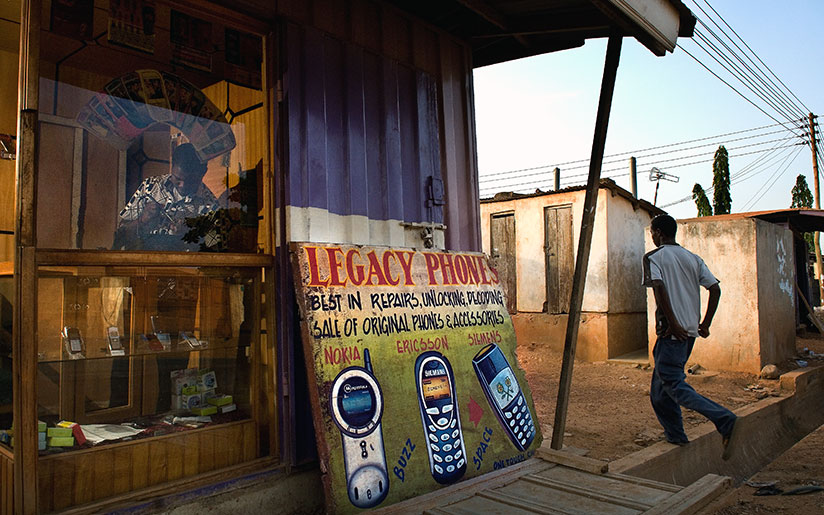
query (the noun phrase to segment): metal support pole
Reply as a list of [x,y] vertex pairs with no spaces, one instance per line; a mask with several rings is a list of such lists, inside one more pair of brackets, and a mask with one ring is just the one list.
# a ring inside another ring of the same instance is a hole
[[622,35],[614,28],[610,35],[607,49],[595,127],[580,235],[573,281],[562,365],[551,445],[551,449],[560,450],[563,446],[563,440],[576,347],[581,310],[595,217],[599,184],[610,112],[622,42]]
[[630,170],[631,192],[634,198],[638,199],[637,180],[637,175],[636,158],[632,156],[629,161]]

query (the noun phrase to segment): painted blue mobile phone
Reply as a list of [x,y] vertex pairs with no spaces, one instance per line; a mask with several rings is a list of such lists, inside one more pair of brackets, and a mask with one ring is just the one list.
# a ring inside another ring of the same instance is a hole
[[482,348],[474,357],[472,363],[480,383],[489,403],[496,415],[497,419],[512,442],[519,450],[524,451],[533,441],[536,433],[533,418],[522,391],[510,365],[501,350],[496,344],[492,343]]
[[358,508],[366,509],[375,507],[385,499],[388,493],[389,483],[381,424],[383,409],[383,396],[378,382],[373,373],[369,350],[364,348],[364,367],[356,366],[348,367],[340,372],[333,382],[329,398],[332,417],[341,432],[342,448],[348,495],[351,503]]
[[431,474],[438,483],[445,484],[453,483],[462,477],[466,470],[466,458],[453,372],[449,362],[440,352],[428,351],[419,355],[415,364],[415,374],[421,418],[427,445]]

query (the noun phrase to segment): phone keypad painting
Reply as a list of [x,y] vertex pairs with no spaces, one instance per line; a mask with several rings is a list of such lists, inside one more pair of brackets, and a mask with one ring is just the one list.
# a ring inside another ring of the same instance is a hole
[[438,483],[445,484],[453,483],[462,477],[466,470],[466,462],[465,449],[461,427],[458,402],[451,366],[444,356],[435,351],[427,351],[417,358],[415,366],[415,374],[418,390],[420,411],[426,442],[431,474]]
[[496,344],[492,343],[481,349],[473,359],[473,365],[484,392],[496,416],[508,437],[519,450],[524,451],[532,442],[536,434],[533,418],[524,398],[517,380],[508,362],[500,349]]

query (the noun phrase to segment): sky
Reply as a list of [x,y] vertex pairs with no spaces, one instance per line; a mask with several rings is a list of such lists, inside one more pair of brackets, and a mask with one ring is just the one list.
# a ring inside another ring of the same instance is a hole
[[[812,191],[813,185],[811,148],[802,144],[765,153],[777,145],[787,145],[790,129],[776,123],[787,121],[724,71],[689,38],[678,38],[681,45],[777,120],[760,111],[696,62],[681,47],[663,57],[657,57],[634,38],[624,38],[609,123],[602,177],[624,174],[613,179],[629,191],[629,155],[637,157],[639,196],[662,207],[678,219],[697,216],[693,200],[667,205],[690,196],[695,182],[707,190],[712,184],[712,157],[719,145],[725,145],[730,155],[732,213],[787,208],[791,203],[791,190],[798,174],[804,174]],[[497,191],[530,191],[553,188],[553,167],[561,168],[561,187],[586,183],[607,39],[595,39],[578,48],[475,69],[474,76],[476,119],[481,198],[489,198]],[[711,0],[710,4],[799,100],[803,111],[824,115],[824,0]],[[705,0],[683,0],[687,7],[716,32],[720,32],[696,5],[711,13]],[[660,181],[658,196],[654,200],[656,183],[649,179],[652,167],[678,178],[678,182]]]

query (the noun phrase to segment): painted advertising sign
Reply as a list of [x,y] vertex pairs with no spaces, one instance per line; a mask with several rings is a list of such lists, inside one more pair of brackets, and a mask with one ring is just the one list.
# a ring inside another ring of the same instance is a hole
[[345,245],[294,243],[290,247],[301,314],[303,338],[328,510],[339,514],[380,507],[526,460],[540,446],[541,436],[530,391],[515,356],[515,334],[497,274],[483,254]]

